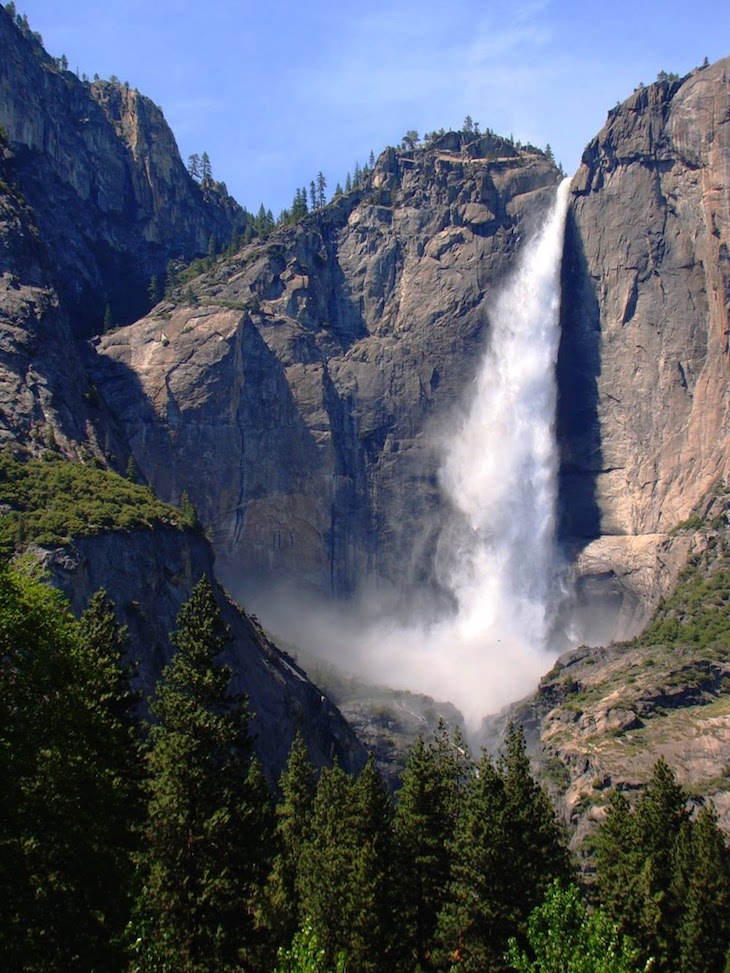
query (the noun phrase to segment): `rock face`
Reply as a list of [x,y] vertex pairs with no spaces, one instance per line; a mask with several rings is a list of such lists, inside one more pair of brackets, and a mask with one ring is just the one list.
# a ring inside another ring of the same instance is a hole
[[[115,602],[119,621],[128,627],[132,658],[139,658],[137,685],[145,699],[151,695],[172,650],[167,636],[175,629],[177,613],[202,575],[214,579],[210,547],[202,536],[186,531],[159,528],[125,533],[118,532],[77,538],[72,546],[41,553],[44,563],[53,580],[68,596],[75,614],[80,614],[97,588],[104,587]],[[307,678],[295,661],[274,647],[254,620],[238,610],[221,589],[216,589],[219,606],[233,638],[223,657],[233,672],[232,690],[247,693],[253,717],[251,728],[257,752],[272,781],[277,779],[286,762],[295,733],[300,730],[308,746],[310,757],[317,765],[329,765],[335,757],[342,767],[352,772],[362,769],[367,753],[336,708]]]
[[687,549],[675,546],[668,532],[691,513],[717,480],[730,474],[730,214],[730,58],[674,82],[664,81],[642,89],[609,113],[607,124],[587,148],[573,184],[563,271],[563,335],[559,366],[563,534],[573,551],[585,591],[600,592],[619,612],[619,636],[639,629],[680,568]]
[[278,231],[264,244],[252,245],[193,283],[196,304],[162,304],[143,320],[100,339],[90,368],[107,407],[120,419],[138,465],[162,497],[178,499],[184,489],[192,498],[231,576],[270,581],[294,580],[340,596],[369,583],[423,584],[429,577],[441,503],[437,480],[437,425],[466,392],[488,333],[490,296],[511,265],[520,241],[551,201],[559,176],[553,164],[537,151],[518,151],[506,141],[492,136],[480,139],[452,133],[424,149],[384,152],[365,185],[294,226]]
[[115,322],[134,320],[148,308],[147,287],[152,275],[162,275],[169,258],[189,259],[206,251],[211,233],[219,243],[230,238],[232,228],[243,212],[218,183],[203,189],[185,172],[174,138],[159,109],[151,101],[126,85],[104,81],[83,84],[71,71],[63,70],[32,35],[24,36],[4,9],[0,11],[0,122],[12,151],[11,174],[31,209],[48,257],[52,280],[77,336],[100,331],[108,303]]

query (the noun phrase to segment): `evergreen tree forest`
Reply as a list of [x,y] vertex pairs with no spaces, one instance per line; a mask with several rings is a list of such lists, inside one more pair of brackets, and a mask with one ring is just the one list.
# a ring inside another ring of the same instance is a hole
[[270,788],[253,753],[246,698],[231,692],[231,672],[221,661],[229,637],[211,583],[203,577],[178,615],[171,657],[149,702],[150,723],[141,722],[126,638],[109,597],[100,590],[77,621],[65,601],[22,559],[0,565],[0,954],[7,971],[125,971],[129,973],[403,973],[502,971],[561,973],[725,973],[730,939],[730,852],[711,805],[692,809],[668,765],[658,762],[650,782],[633,806],[617,792],[594,836],[596,877],[590,895],[582,888],[567,849],[567,835],[530,770],[522,727],[510,726],[501,757],[474,759],[462,737],[443,728],[413,746],[397,795],[388,794],[372,757],[357,778],[335,766],[315,769],[301,737],[296,737],[282,778]]

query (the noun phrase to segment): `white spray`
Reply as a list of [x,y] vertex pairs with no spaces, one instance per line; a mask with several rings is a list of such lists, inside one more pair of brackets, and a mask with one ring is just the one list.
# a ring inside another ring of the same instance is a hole
[[458,601],[457,629],[467,640],[477,636],[489,645],[502,643],[539,649],[546,645],[549,624],[548,607],[553,593],[555,564],[554,533],[558,458],[554,431],[556,404],[555,368],[559,341],[560,268],[569,185],[567,178],[559,187],[556,201],[542,228],[525,247],[516,271],[498,295],[491,314],[490,344],[485,355],[466,416],[449,442],[441,472],[443,489],[462,518],[446,535],[446,582]]
[[342,663],[345,644],[347,667],[397,687],[453,701],[474,728],[486,714],[530,691],[550,664],[547,654],[551,603],[556,581],[554,533],[558,459],[554,430],[556,403],[555,367],[559,340],[560,268],[569,183],[566,178],[558,189],[556,200],[542,227],[525,245],[516,268],[492,305],[490,339],[469,404],[444,443],[440,480],[453,512],[441,534],[437,563],[440,581],[454,594],[458,612],[428,627],[395,627],[386,620],[363,631],[339,619],[329,648],[324,625],[316,637],[321,653]]

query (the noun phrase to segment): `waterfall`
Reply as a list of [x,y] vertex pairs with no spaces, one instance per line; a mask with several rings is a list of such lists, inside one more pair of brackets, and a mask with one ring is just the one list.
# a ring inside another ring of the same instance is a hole
[[381,630],[367,640],[371,666],[391,683],[455,702],[473,728],[484,715],[530,691],[550,664],[548,640],[557,577],[554,538],[558,461],[555,433],[556,393],[555,369],[559,342],[560,269],[570,180],[565,178],[543,223],[524,245],[516,267],[491,304],[489,342],[466,407],[445,436],[439,480],[451,511],[439,542],[437,570],[441,583],[451,591],[458,607],[456,613],[424,629]]
[[[556,202],[535,234],[524,243],[515,268],[489,305],[489,339],[479,371],[460,413],[452,418],[441,449],[440,483],[448,512],[441,532],[435,566],[441,585],[451,592],[456,610],[434,623],[399,624],[377,600],[356,614],[317,612],[307,640],[315,654],[330,658],[371,681],[453,702],[463,713],[470,727],[476,729],[482,717],[532,690],[551,663],[548,642],[556,576],[556,560],[553,546],[558,462],[554,431],[556,404],[555,368],[559,341],[560,266],[569,183],[566,179],[557,191]],[[288,638],[301,645],[304,633],[303,612],[296,611]]]
[[542,227],[524,247],[516,269],[497,296],[490,313],[490,341],[475,382],[473,395],[458,428],[451,432],[441,471],[441,484],[457,515],[442,544],[442,579],[459,602],[456,629],[465,639],[479,637],[490,643],[518,644],[539,649],[546,645],[555,566],[554,535],[558,457],[554,431],[556,404],[555,368],[559,341],[560,268],[569,179],[562,181],[555,202]]

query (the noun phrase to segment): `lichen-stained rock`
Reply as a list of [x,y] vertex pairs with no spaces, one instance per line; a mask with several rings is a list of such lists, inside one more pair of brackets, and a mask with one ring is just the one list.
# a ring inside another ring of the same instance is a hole
[[514,262],[520,244],[550,203],[560,174],[538,150],[518,151],[507,141],[490,136],[480,140],[453,133],[421,149],[384,152],[364,185],[293,226],[279,229],[265,242],[250,245],[191,284],[195,305],[187,288],[175,304],[161,304],[149,317],[98,340],[91,368],[104,401],[121,422],[140,468],[162,496],[177,499],[185,489],[212,530],[215,547],[228,573],[263,580],[294,580],[334,594],[350,593],[367,582],[421,583],[430,570],[441,499],[437,483],[439,425],[466,393],[488,335],[490,298]]
[[[662,81],[640,90],[610,113],[605,127],[587,148],[572,187],[573,201],[568,220],[563,277],[563,335],[559,361],[563,534],[578,547],[588,544],[580,570],[595,560],[592,541],[599,537],[605,576],[641,607],[618,633],[636,632],[683,562],[665,543],[672,528],[686,517],[717,480],[730,475],[730,108],[730,58],[675,81]],[[650,578],[632,570],[638,543],[646,555],[657,554]],[[606,563],[607,537],[611,548],[610,564]]]

